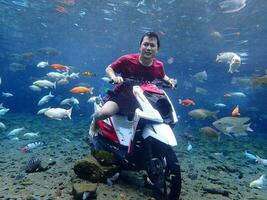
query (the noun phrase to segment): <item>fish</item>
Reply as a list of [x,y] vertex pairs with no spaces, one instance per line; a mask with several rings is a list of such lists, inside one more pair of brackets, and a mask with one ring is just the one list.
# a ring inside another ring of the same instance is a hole
[[199,72],[193,75],[193,76],[195,79],[196,80],[200,82],[202,82],[206,81],[208,76],[206,70]]
[[36,133],[32,132],[27,132],[29,133],[26,133],[22,136],[29,137],[39,137],[39,133],[41,132],[34,132]]
[[21,71],[26,69],[26,66],[22,64],[18,63],[14,63],[16,62],[12,63],[9,65],[9,69],[13,72]]
[[44,96],[39,100],[38,105],[39,106],[40,106],[47,103],[47,101],[48,103],[50,99],[54,97],[54,94],[53,96],[50,90],[49,94]]
[[12,93],[6,92],[2,92],[2,96],[5,97],[13,97],[14,95]]
[[246,1],[248,0],[224,0],[219,3],[219,6],[222,12],[225,13],[232,13],[237,12],[244,8],[246,5]]
[[44,145],[45,143],[41,141],[37,142],[30,143],[21,148],[21,152],[26,153],[36,148]]
[[60,13],[68,13],[68,11],[62,6],[56,6],[55,10]]
[[65,71],[69,71],[69,67],[61,64],[52,64],[50,65],[53,69]]
[[57,85],[65,85],[69,83],[68,79],[67,78],[67,77],[64,78],[57,81]]
[[0,130],[2,130],[6,129],[6,125],[2,122],[0,122]]
[[43,113],[52,107],[48,107],[46,108],[40,109],[37,113],[38,115],[43,114],[45,114]]
[[110,83],[111,81],[111,79],[107,77],[103,77],[100,79],[107,83]]
[[84,75],[82,76],[89,77],[94,77],[97,75],[95,73],[88,71],[86,71],[82,73]]
[[267,166],[267,159],[263,159],[256,155],[256,162],[260,163],[266,166]]
[[231,114],[233,117],[240,115],[239,106],[238,104],[233,110]]
[[195,92],[202,95],[207,95],[208,94],[208,90],[205,89],[201,87],[196,86],[198,87],[195,88]]
[[68,72],[61,73],[57,72],[50,72],[46,74],[47,76],[48,78],[49,76],[49,80],[55,81],[66,78],[68,76]]
[[67,110],[62,108],[51,108],[44,112],[44,116],[45,115],[50,118],[53,119],[58,120],[62,120],[62,118],[69,117],[67,118],[71,119],[72,110],[72,106],[71,108]]
[[0,87],[2,84],[2,77],[0,77]]
[[207,126],[205,127],[203,127],[199,129],[199,132],[207,137],[207,138],[212,139],[217,139],[219,142],[221,133],[211,127]]
[[232,137],[231,133],[235,135],[233,136],[247,136],[247,131],[252,132],[254,131],[250,128],[251,123],[249,123],[250,118],[248,117],[224,117],[222,118],[221,118],[212,123],[213,126],[218,130],[228,136]]
[[266,86],[267,84],[267,74],[264,75],[259,77],[256,77],[252,78],[252,83],[253,87],[264,86]]
[[24,168],[24,171],[27,173],[31,173],[37,171],[41,166],[41,159],[37,157],[32,157],[28,162]]
[[90,87],[90,88],[82,86],[78,86],[73,88],[70,90],[70,92],[78,94],[82,94],[87,93],[93,94],[93,89],[95,88]]
[[246,158],[248,158],[250,161],[255,162],[257,161],[257,159],[256,155],[254,155],[250,153],[246,150],[245,150],[244,154]]
[[212,111],[205,109],[195,109],[191,111],[187,114],[190,116],[195,119],[200,120],[205,120],[207,118],[211,117],[215,119],[217,119],[217,115],[219,111]]
[[179,99],[179,104],[186,106],[195,105],[195,102],[193,100],[189,99],[183,99],[185,100]]
[[252,86],[252,79],[249,77],[233,77],[231,81],[231,84],[236,85],[245,86],[249,87]]
[[245,93],[241,92],[230,92],[230,94],[229,92],[230,96],[241,97],[247,97],[247,95]]
[[222,108],[228,106],[226,104],[222,103],[215,103],[214,106],[217,107],[221,107]]
[[0,116],[2,116],[6,114],[10,109],[8,108],[1,108],[0,111]]
[[211,31],[210,34],[215,40],[219,40],[222,39],[222,36],[220,32],[216,31]]
[[23,127],[19,128],[14,129],[7,134],[7,136],[12,136],[16,135],[22,131],[23,131],[26,129]]
[[52,82],[48,80],[44,80],[46,79],[42,80],[38,80],[34,82],[33,81],[33,85],[37,86],[41,88],[56,88],[56,82]]
[[48,66],[49,65],[47,60],[46,62],[44,61],[42,61],[38,63],[37,66],[39,68],[44,68]]
[[36,85],[30,85],[29,88],[33,91],[38,92],[42,91],[42,89]]
[[115,181],[117,181],[120,175],[120,173],[118,172],[116,173],[112,176],[113,177],[107,178],[107,184],[108,186],[112,186]]
[[188,141],[187,151],[191,151],[192,149],[192,144],[189,142]]
[[79,77],[79,72],[77,73],[73,73],[75,72],[71,73],[68,77],[72,79],[80,78]]
[[265,174],[263,174],[260,178],[253,181],[249,184],[249,187],[254,188],[262,189],[262,188],[267,186],[267,179],[265,178]]
[[239,72],[239,68],[241,63],[241,59],[236,53],[232,52],[222,52],[218,54],[216,58],[216,61],[220,63],[225,63],[229,64],[229,68],[228,73],[230,73]]
[[67,98],[61,101],[60,105],[68,105],[72,106],[75,105],[79,105],[79,102],[77,98],[73,97],[69,98]]

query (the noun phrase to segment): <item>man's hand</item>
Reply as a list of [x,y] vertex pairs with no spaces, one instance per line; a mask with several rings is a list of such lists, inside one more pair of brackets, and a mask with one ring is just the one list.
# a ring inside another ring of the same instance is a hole
[[168,83],[173,87],[171,88],[175,88],[177,84],[177,80],[175,79],[170,78],[168,81]]
[[115,76],[113,79],[112,77],[112,81],[116,84],[122,83],[123,82],[123,78],[120,76]]

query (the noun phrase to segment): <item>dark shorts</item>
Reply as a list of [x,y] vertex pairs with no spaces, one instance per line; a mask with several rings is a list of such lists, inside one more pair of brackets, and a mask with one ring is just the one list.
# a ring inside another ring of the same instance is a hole
[[130,116],[133,115],[136,109],[137,107],[138,109],[138,103],[133,95],[127,95],[129,96],[122,95],[118,95],[114,93],[108,95],[106,100],[104,101],[111,101],[116,102],[119,108],[119,112],[117,114]]

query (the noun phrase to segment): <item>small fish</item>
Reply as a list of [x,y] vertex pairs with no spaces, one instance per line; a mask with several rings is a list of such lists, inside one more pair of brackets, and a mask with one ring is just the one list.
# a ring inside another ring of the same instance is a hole
[[190,142],[188,142],[187,151],[191,151],[192,150],[192,146]]
[[120,173],[119,172],[115,173],[115,175],[111,176],[113,177],[107,178],[107,184],[108,186],[112,186],[113,184],[113,182],[117,181],[120,175]]
[[250,153],[246,150],[244,153],[244,154],[246,157],[247,158],[251,161],[256,162],[257,158],[256,156]]
[[195,102],[193,100],[189,99],[183,99],[185,100],[179,99],[179,104],[186,106],[195,105]]
[[0,122],[0,130],[2,130],[6,129],[6,125],[2,122]]
[[236,116],[240,115],[239,106],[238,104],[233,110],[231,114],[231,115],[235,117]]
[[107,77],[103,77],[100,79],[107,83],[110,83],[111,81],[111,79]]
[[61,64],[52,64],[51,66],[53,69],[65,71],[69,71],[69,67]]
[[18,128],[14,129],[7,134],[7,136],[12,136],[16,135],[22,131],[26,129],[23,127],[20,128]]
[[263,159],[258,156],[256,156],[256,162],[260,163],[266,166],[267,166],[267,159]]
[[72,110],[72,106],[71,108],[67,110],[62,108],[51,108],[44,112],[44,115],[52,119],[58,120],[62,120],[62,118],[69,117],[67,118],[71,119]]
[[24,168],[24,171],[27,173],[31,173],[37,171],[41,166],[41,160],[40,158],[36,158],[34,157],[30,159],[27,164]]
[[247,95],[242,92],[232,92],[228,94],[232,95],[230,96],[242,97],[246,97]]
[[37,142],[30,143],[21,148],[21,152],[25,153],[31,151],[31,150],[36,148],[40,146],[43,146],[44,144],[44,142],[39,142],[41,141]]
[[13,94],[8,92],[6,93],[7,92],[2,92],[2,96],[5,97],[13,97],[14,95]]
[[30,85],[29,87],[32,91],[39,92],[43,90],[39,87],[35,85]]
[[260,177],[260,178],[253,181],[249,184],[249,187],[254,188],[262,189],[262,188],[267,186],[267,179],[265,178],[265,174]]
[[82,76],[89,77],[95,77],[97,75],[95,73],[88,71],[81,73],[84,75]]
[[48,66],[49,65],[47,60],[46,62],[44,61],[42,61],[38,63],[37,66],[39,68],[44,68]]
[[226,93],[225,92],[224,97],[229,98],[233,95],[230,95],[232,94]]
[[220,108],[226,107],[226,104],[220,103],[215,103],[214,106],[217,107],[222,107]]
[[52,107],[48,107],[46,108],[40,109],[37,113],[38,115],[43,114],[45,113],[43,112],[45,112]]
[[82,86],[78,86],[73,88],[70,90],[70,92],[78,94],[82,94],[87,93],[93,94],[93,89],[95,88],[89,87],[90,88]]
[[89,192],[84,192],[82,196],[82,200],[87,200],[91,197],[91,193]]
[[22,136],[29,137],[39,137],[39,133],[41,132],[34,132],[36,133],[32,132],[27,132],[29,133],[26,133]]
[[58,6],[54,9],[58,12],[61,13],[68,13],[68,11],[62,6]]

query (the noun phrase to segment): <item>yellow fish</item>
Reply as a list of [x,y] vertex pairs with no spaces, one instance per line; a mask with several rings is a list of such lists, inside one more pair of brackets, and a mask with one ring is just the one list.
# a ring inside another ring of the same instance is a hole
[[84,72],[82,74],[87,77],[95,77],[97,75],[95,73],[88,71]]

